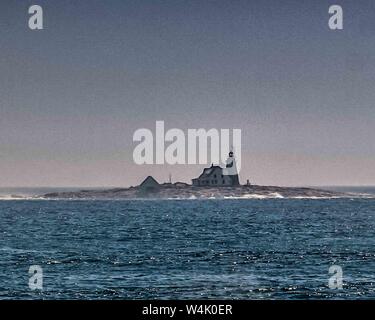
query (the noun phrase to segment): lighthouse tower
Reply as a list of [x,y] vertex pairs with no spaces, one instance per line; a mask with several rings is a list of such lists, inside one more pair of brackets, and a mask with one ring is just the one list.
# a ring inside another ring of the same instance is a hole
[[223,169],[223,174],[229,176],[232,182],[232,185],[239,185],[239,178],[237,169],[236,162],[233,151],[230,151],[226,163],[226,167],[227,168]]

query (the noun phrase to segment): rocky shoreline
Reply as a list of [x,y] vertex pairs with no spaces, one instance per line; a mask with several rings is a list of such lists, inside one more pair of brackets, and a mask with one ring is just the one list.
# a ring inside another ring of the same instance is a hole
[[84,190],[71,192],[51,193],[39,196],[39,198],[48,199],[93,199],[102,200],[111,199],[115,200],[128,199],[221,199],[240,198],[247,199],[288,198],[297,199],[310,198],[314,199],[335,198],[344,198],[363,197],[359,194],[345,193],[312,188],[296,187],[287,187],[248,185],[227,187],[198,187],[177,183],[175,184],[162,184],[157,191],[149,192],[143,190],[139,187],[121,188],[102,190]]

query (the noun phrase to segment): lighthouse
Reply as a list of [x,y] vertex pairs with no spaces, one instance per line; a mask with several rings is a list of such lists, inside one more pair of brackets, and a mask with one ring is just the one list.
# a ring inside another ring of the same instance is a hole
[[211,167],[205,168],[200,176],[192,180],[193,186],[206,187],[220,187],[239,186],[239,178],[234,154],[231,150],[227,159],[225,168],[212,164]]
[[223,169],[223,174],[229,176],[232,182],[232,185],[239,185],[239,178],[237,169],[236,162],[233,151],[230,151],[226,162],[226,167],[227,168]]

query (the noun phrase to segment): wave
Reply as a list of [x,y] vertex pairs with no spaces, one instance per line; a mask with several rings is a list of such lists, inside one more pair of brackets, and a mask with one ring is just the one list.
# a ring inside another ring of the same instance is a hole
[[32,200],[36,198],[34,196],[18,195],[0,195],[0,201],[6,201],[13,200],[11,201],[22,200]]
[[256,200],[279,199],[309,200],[342,199],[348,199],[352,200],[359,199],[375,199],[375,194],[357,194],[335,195],[330,196],[326,195],[318,195],[310,196],[306,195],[294,196],[290,195],[286,196],[276,192],[266,194],[261,194],[251,193],[239,195],[219,195],[201,196],[191,195],[188,197],[180,196],[182,197],[149,198],[109,198],[101,197],[79,198],[72,197],[70,198],[64,197],[48,198],[41,196],[19,195],[0,195],[0,201],[9,201],[32,200],[57,201],[138,201],[183,200],[249,200],[253,199]]

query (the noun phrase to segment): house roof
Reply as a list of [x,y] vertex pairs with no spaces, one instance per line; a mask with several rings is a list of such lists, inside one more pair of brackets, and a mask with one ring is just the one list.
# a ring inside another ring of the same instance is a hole
[[149,184],[154,185],[158,185],[159,187],[159,183],[151,176],[148,176],[140,185],[140,187],[144,186],[146,184],[151,185]]
[[211,174],[216,170],[214,169],[218,169],[222,170],[223,169],[219,166],[212,166],[208,168],[205,168],[202,173],[198,178],[199,179],[203,178],[207,178],[211,176]]

